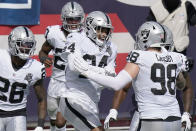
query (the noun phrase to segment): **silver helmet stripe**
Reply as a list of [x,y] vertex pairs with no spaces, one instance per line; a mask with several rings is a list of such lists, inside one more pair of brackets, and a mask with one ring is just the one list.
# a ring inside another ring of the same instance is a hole
[[107,15],[107,14],[104,13],[106,17],[107,21],[107,24],[109,24],[109,19]]
[[162,42],[165,42],[166,40],[166,32],[164,28],[161,24],[157,22],[162,28],[164,32],[164,37]]
[[72,0],[71,5],[73,11],[74,9],[74,2]]
[[24,29],[26,33],[27,37],[29,37],[29,35],[28,31],[26,27],[24,27]]

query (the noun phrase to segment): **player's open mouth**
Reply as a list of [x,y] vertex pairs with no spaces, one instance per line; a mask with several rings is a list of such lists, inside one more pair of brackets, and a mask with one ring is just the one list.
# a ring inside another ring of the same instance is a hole
[[77,27],[77,25],[72,25],[71,27],[72,29],[76,29]]
[[104,41],[105,40],[105,36],[104,38],[99,38],[99,40]]

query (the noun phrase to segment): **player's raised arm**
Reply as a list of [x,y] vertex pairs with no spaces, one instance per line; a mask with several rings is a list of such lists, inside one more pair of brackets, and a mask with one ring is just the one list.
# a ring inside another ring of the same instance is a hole
[[124,69],[115,77],[108,76],[101,74],[95,73],[97,72],[92,71],[86,66],[85,61],[83,61],[79,55],[75,55],[74,60],[74,66],[76,70],[77,70],[87,77],[100,84],[106,87],[113,88],[111,89],[118,90],[124,87],[129,83],[133,80],[132,79],[136,77],[139,71],[139,66],[137,64],[131,63],[127,63]]
[[52,64],[52,59],[48,57],[49,52],[53,49],[52,48],[48,43],[46,40],[44,44],[43,44],[41,49],[39,53],[39,58],[42,63],[47,67],[50,67]]
[[52,59],[48,57],[49,52],[53,49],[53,46],[50,45],[48,41],[51,41],[48,36],[49,34],[49,26],[46,30],[45,36],[46,40],[43,44],[41,50],[39,52],[39,58],[42,63],[47,67],[50,67],[52,64]]

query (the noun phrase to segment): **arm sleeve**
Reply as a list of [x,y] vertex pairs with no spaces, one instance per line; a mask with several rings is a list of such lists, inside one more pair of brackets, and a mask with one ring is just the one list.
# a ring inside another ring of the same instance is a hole
[[115,70],[115,66],[114,61],[108,64],[108,65],[103,68],[95,66],[89,65],[88,66],[89,70],[90,70],[99,74],[101,74],[111,76],[115,76],[116,74]]
[[126,85],[132,81],[132,77],[124,70],[123,70],[121,71],[120,71],[118,75],[115,77],[107,76],[99,74],[89,71],[88,72],[87,74],[86,72],[86,76],[96,82],[106,87],[111,88],[115,90],[119,90],[126,86]]

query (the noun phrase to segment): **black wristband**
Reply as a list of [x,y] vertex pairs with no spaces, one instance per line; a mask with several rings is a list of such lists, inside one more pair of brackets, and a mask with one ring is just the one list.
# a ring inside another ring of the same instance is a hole
[[43,62],[47,59],[52,59],[46,56],[42,56],[40,59],[40,62],[43,63],[45,63]]
[[45,120],[43,119],[38,119],[38,126],[40,127],[44,127]]

